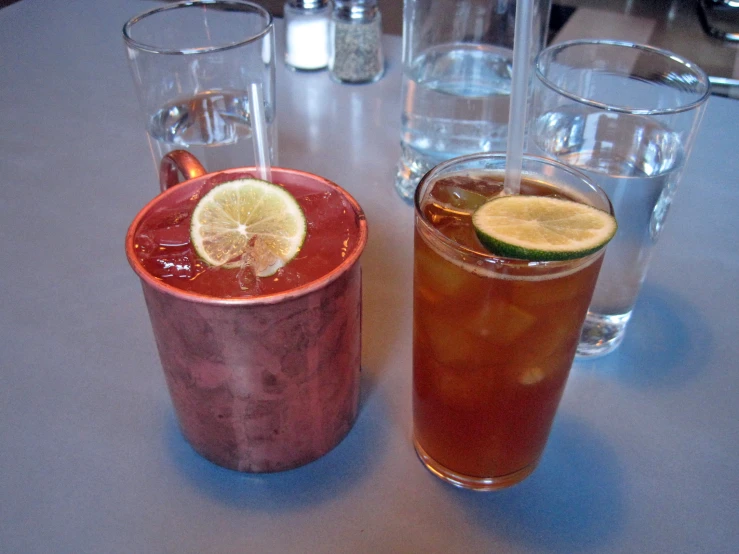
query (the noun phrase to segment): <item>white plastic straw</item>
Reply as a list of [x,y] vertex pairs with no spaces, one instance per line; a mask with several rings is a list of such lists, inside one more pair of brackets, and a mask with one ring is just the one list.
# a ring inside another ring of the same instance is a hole
[[250,107],[255,165],[259,173],[261,179],[271,182],[271,167],[266,134],[266,121],[264,111],[264,97],[261,83],[253,82],[250,86],[249,103]]
[[534,0],[517,0],[515,21],[512,75],[506,158],[506,168],[504,182],[504,194],[518,194],[520,190],[525,133],[529,78],[531,67],[531,53],[533,37],[533,26]]

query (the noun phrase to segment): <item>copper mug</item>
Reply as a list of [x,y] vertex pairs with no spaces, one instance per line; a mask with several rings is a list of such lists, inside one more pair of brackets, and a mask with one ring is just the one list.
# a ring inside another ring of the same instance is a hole
[[[244,472],[274,472],[299,467],[324,455],[339,443],[353,426],[358,410],[361,351],[361,275],[360,256],[368,239],[365,215],[356,201],[337,185],[321,177],[294,169],[272,168],[272,180],[288,188],[292,185],[340,193],[356,220],[356,245],[336,268],[317,279],[282,293],[244,298],[219,298],[185,291],[164,283],[146,271],[134,247],[138,228],[156,210],[182,202],[198,191],[224,181],[258,175],[254,167],[236,168],[209,173],[186,151],[174,151],[164,157],[160,174],[162,193],[146,205],[133,220],[126,237],[126,251],[129,263],[140,279],[170,396],[184,437],[200,455],[221,466]],[[187,180],[178,184],[180,172]]]

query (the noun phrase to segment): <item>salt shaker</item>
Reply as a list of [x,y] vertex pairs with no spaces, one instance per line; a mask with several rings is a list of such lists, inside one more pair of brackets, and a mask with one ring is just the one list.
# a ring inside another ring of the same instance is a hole
[[374,82],[382,76],[384,69],[384,58],[382,48],[381,14],[376,0],[334,0],[334,8],[331,14],[329,33],[329,71],[332,79],[339,82],[356,84]]
[[288,67],[297,70],[314,71],[324,69],[328,66],[328,40],[330,13],[331,9],[327,0],[288,0],[284,6],[285,34],[286,39],[285,50],[285,61]]

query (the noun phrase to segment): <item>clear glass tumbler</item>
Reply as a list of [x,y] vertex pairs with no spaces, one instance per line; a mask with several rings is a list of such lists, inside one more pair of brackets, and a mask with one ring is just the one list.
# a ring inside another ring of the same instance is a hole
[[618,233],[609,245],[604,264],[582,333],[578,356],[595,356],[609,353],[621,343],[648,268],[650,258],[662,228],[701,120],[710,90],[708,76],[694,64],[670,52],[646,46],[622,42],[598,40],[579,40],[554,45],[542,51],[536,61],[532,106],[529,111],[529,151],[556,159],[584,172],[610,196],[619,225]]
[[[398,165],[395,186],[400,196],[410,203],[420,178],[435,165],[453,157],[480,152],[505,151],[508,126],[516,3],[512,0],[405,0],[403,20],[403,66],[401,132],[401,157]],[[534,0],[532,60],[545,43],[551,0]]]
[[[276,166],[277,138],[275,119],[275,86],[274,31],[272,15],[257,4],[240,0],[198,0],[169,4],[150,10],[129,20],[122,28],[127,57],[144,118],[154,162],[157,167],[164,154],[177,149],[186,149],[212,170],[256,165],[259,149],[271,158],[270,162]],[[254,120],[261,105],[265,146],[257,145]]]

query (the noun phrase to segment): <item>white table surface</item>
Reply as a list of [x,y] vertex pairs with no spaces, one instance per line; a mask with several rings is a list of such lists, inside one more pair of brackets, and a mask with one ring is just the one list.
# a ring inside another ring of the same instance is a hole
[[431,476],[417,460],[412,447],[410,410],[412,209],[396,195],[392,183],[399,150],[400,40],[387,36],[388,74],[375,85],[349,87],[330,82],[326,74],[292,74],[278,63],[280,164],[315,172],[340,183],[356,197],[367,213],[371,237],[364,255],[363,386],[360,415],[353,431],[335,450],[311,465],[285,473],[259,476],[223,470],[198,457],[182,439],[174,419],[137,278],[126,264],[123,235],[134,215],[157,191],[156,177],[119,37],[123,21],[155,3],[139,0],[23,0],[0,11],[0,235],[2,287],[0,325],[0,553],[255,552],[615,552],[726,553],[739,551],[739,318],[738,187],[739,101],[713,97],[625,341],[617,352],[600,360],[575,363],[542,464],[526,482],[506,491],[484,494],[454,489]]

